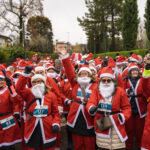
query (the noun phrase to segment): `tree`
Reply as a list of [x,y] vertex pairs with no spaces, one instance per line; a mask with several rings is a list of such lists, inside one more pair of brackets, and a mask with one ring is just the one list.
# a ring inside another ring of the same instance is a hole
[[146,32],[149,42],[150,40],[150,0],[147,0],[147,2],[145,12],[145,20],[146,18],[145,25]]
[[[32,44],[30,45],[32,50],[37,51],[37,50],[43,52],[47,52],[52,53],[53,47],[53,38],[52,25],[50,21],[47,17],[41,16],[35,16],[30,18],[29,19],[27,25],[27,31],[30,33],[31,37],[31,42]],[[39,46],[39,42],[41,44],[41,46]],[[36,41],[40,41],[38,42]]]
[[138,31],[138,25],[139,21],[138,17],[138,13],[137,0],[125,0],[124,6],[123,9],[123,18],[122,31],[123,43],[123,47],[125,50],[129,50],[134,49],[136,48],[136,44]]
[[[106,45],[106,47],[112,51],[116,49],[116,45],[115,40],[120,35],[121,31],[121,25],[122,5],[122,0],[85,0],[86,7],[88,8],[88,13],[85,13],[85,16],[81,18],[77,18],[78,21],[80,25],[86,33],[88,40],[88,48],[91,49],[96,49],[96,52],[100,52],[98,51],[100,50],[104,51],[105,47],[104,45]],[[110,38],[111,44],[109,45],[108,41]]]
[[42,0],[0,0],[0,17],[1,21],[0,25],[1,27],[1,31],[7,30],[8,31],[14,32],[19,34],[20,38],[20,43],[21,45],[23,41],[22,28],[23,22],[23,18],[25,15],[27,19],[28,18],[35,15],[42,15],[43,13],[43,7]]

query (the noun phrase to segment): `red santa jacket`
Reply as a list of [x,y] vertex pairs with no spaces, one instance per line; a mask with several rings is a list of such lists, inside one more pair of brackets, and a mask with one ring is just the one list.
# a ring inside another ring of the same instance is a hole
[[63,109],[66,114],[69,110],[69,106],[67,105],[65,105],[65,101],[69,99],[69,100],[73,99],[71,98],[72,88],[68,79],[65,79],[60,82],[58,83],[60,84],[58,84],[61,96],[62,100],[63,106],[64,109]]
[[[143,94],[143,87],[142,89],[143,85],[143,79],[139,79],[137,82],[136,87],[134,88],[130,80],[125,79],[124,82],[124,87],[126,91],[131,87],[132,87],[134,95],[137,96],[139,95],[141,97],[135,97],[136,103],[140,117],[141,118],[145,117],[147,114],[147,102],[146,98]],[[131,98],[131,97],[128,98],[130,102]]]
[[[11,96],[10,92],[6,86],[4,88],[0,90],[0,147],[13,145],[22,141],[21,132],[21,131],[16,120],[14,116],[14,107],[17,103],[19,99],[17,93],[15,93],[12,95]],[[9,119],[11,118],[10,122],[9,122],[4,119]],[[11,122],[10,126],[7,128],[6,126]],[[5,130],[4,128],[5,126]]]
[[[113,101],[112,104],[111,112],[121,111],[122,121],[118,119],[118,114],[111,115],[109,116],[114,127],[121,141],[123,142],[128,139],[125,131],[125,121],[127,121],[131,115],[131,109],[130,104],[127,97],[125,92],[123,88],[117,87],[114,96],[112,96]],[[100,102],[100,101],[104,99],[101,95],[98,89],[98,88],[94,90],[93,90],[89,100],[86,107],[88,112],[89,112],[89,109],[93,106],[98,106]],[[98,136],[102,136],[108,138],[110,138],[111,129],[109,129],[105,131],[100,131],[97,127],[96,131],[96,135]],[[101,119],[102,115],[97,113],[96,112],[94,119],[94,125],[96,129],[96,120]]]
[[[48,106],[48,116],[40,118],[37,118],[32,116],[31,119],[27,120],[25,123],[24,138],[26,143],[28,142],[38,122],[40,123],[40,124],[42,135],[44,145],[46,143],[52,142],[56,140],[56,134],[52,133],[52,125],[57,124],[59,125],[60,123],[60,118],[58,110],[57,99],[55,95],[51,92],[47,93],[49,94],[44,95],[44,97],[42,100],[41,105],[46,106]],[[33,95],[30,88],[25,88],[26,84],[30,78],[26,76],[29,76],[25,74],[24,74],[20,76],[16,86],[16,90],[23,98],[26,102],[26,108],[28,108],[28,106],[35,97]],[[35,101],[28,110],[26,110],[26,118],[30,117],[29,116],[29,115],[27,112],[27,111],[32,113],[37,105],[39,105],[38,101]]]
[[[81,110],[82,112],[84,117],[87,124],[87,129],[89,129],[93,128],[93,117],[89,115],[85,107],[85,106],[78,104],[80,103],[72,102],[70,106],[70,109],[68,115],[67,121],[67,125],[73,128],[74,128],[76,122],[79,114],[80,112]],[[65,68],[66,75],[72,87],[72,99],[74,99],[78,101],[85,102],[85,100],[82,94],[80,86],[75,80],[75,76],[76,77],[70,60],[69,56],[66,58],[65,58],[62,60],[64,68]],[[90,83],[86,88],[85,90],[87,98],[89,99],[89,98],[91,94],[93,89],[94,90],[96,88],[97,84],[95,83]]]

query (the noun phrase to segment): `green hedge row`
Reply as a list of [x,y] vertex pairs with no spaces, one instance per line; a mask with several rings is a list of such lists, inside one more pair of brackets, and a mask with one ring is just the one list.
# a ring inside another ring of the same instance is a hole
[[119,54],[124,56],[127,57],[128,57],[131,52],[133,52],[138,55],[142,55],[144,58],[146,51],[147,53],[148,49],[140,49],[138,50],[133,50],[127,51],[113,52],[107,52],[106,54],[104,53],[95,54],[94,57],[95,58],[96,58],[101,55],[104,57],[106,56],[110,56],[114,58],[115,58],[117,53],[119,53]]
[[[15,61],[17,57],[24,58],[24,49],[21,47],[12,47],[10,48],[0,48],[0,63],[6,63],[10,64],[11,62]],[[95,54],[94,57],[95,58],[101,55],[103,55],[103,57],[107,56],[111,56],[111,57],[115,58],[117,53],[119,53],[121,55],[125,56],[129,56],[130,53],[133,52],[139,55],[140,55],[144,56],[147,51],[147,49],[141,49],[139,50],[132,50],[128,51],[112,52],[108,52],[105,54],[106,53]],[[40,56],[44,57],[49,56],[51,56],[52,59],[54,59],[58,58],[58,55],[56,54],[41,53],[39,52],[34,52],[27,50],[26,53],[26,57],[30,59],[35,53],[36,53]]]

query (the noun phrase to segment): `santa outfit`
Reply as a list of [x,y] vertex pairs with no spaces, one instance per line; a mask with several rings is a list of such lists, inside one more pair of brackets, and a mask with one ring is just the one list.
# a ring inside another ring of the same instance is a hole
[[[69,129],[72,133],[72,138],[74,143],[75,149],[76,150],[94,150],[95,148],[95,143],[93,117],[89,115],[87,111],[85,106],[93,90],[96,88],[97,84],[89,82],[88,79],[90,79],[89,77],[85,77],[82,81],[82,77],[78,77],[76,82],[75,80],[76,76],[74,72],[74,68],[72,66],[69,55],[67,53],[67,55],[62,57],[62,62],[65,69],[66,75],[72,87],[72,101],[70,105],[70,108],[67,119],[67,125]],[[78,74],[79,74],[83,71],[87,71],[90,75],[91,73],[91,71],[88,66],[83,66],[79,69]],[[85,94],[87,96],[82,96],[84,95],[82,90],[83,86],[81,85],[86,85],[84,86]]]
[[[19,99],[17,94],[13,86],[10,86],[12,93],[11,93],[6,85],[4,85],[4,87],[0,89],[0,123],[0,149],[4,146],[8,147],[17,143],[20,143],[22,141],[21,136],[21,132],[17,121],[15,117],[14,110],[14,106],[18,103]],[[4,76],[1,71],[0,74],[0,78],[3,79],[4,79]]]
[[39,74],[35,75],[31,78],[31,82],[32,82],[36,79],[40,79],[45,83],[34,85],[31,89],[25,87],[27,82],[30,80],[30,74],[23,73],[19,78],[16,87],[17,92],[23,97],[24,101],[26,101],[26,119],[24,131],[24,139],[29,148],[27,149],[35,148],[36,150],[39,146],[41,144],[43,148],[49,150],[54,149],[54,146],[56,142],[56,133],[53,132],[53,128],[57,126],[58,128],[60,125],[60,118],[57,103],[57,99],[55,95],[51,92],[47,93],[45,93],[45,88],[46,78],[43,76]]
[[133,69],[137,69],[139,72],[139,68],[135,63],[134,65],[133,63],[129,65],[128,74],[129,74],[129,78],[125,80],[124,81],[125,89],[128,96],[129,101],[131,105],[132,110],[132,114],[128,121],[126,123],[126,131],[128,136],[128,140],[126,142],[126,148],[130,150],[133,148],[134,138],[136,138],[136,144],[139,150],[141,146],[141,140],[142,138],[145,121],[145,119],[147,112],[147,103],[146,98],[143,94],[143,90],[142,86],[143,82],[141,78],[137,77],[133,77],[131,74],[131,72]]
[[[92,93],[86,107],[90,115],[94,116],[94,123],[96,135],[96,143],[99,148],[110,149],[120,149],[125,148],[125,143],[123,143],[127,140],[127,136],[125,130],[125,123],[129,118],[131,114],[131,108],[127,97],[125,92],[122,88],[118,87],[114,88],[115,87],[113,82],[112,82],[107,85],[101,83],[101,80],[98,86],[99,87],[92,91]],[[107,129],[103,130],[99,128],[97,123],[95,122],[102,122],[99,120],[101,120],[103,116],[108,116],[109,119],[112,125]],[[103,77],[108,77],[114,80],[116,78],[115,77],[111,68],[109,67],[104,67],[101,72],[100,79],[105,78]]]

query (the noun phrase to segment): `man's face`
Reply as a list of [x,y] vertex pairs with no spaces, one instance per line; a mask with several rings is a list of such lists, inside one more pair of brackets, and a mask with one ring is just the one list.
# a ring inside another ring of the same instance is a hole
[[82,77],[88,77],[89,75],[90,74],[86,71],[84,70],[80,72],[79,76]]
[[111,83],[112,83],[112,79],[109,77],[103,77],[100,81],[102,84],[107,85]]
[[46,72],[51,73],[55,73],[54,69],[50,69]]
[[40,70],[35,72],[37,74],[42,74],[40,75],[45,76],[45,72],[43,70]]
[[32,83],[32,86],[36,86],[35,85],[43,83],[43,80],[39,78],[35,79]]
[[68,47],[67,46],[66,44],[57,44],[56,47],[56,52],[58,50],[59,51],[64,50]]

